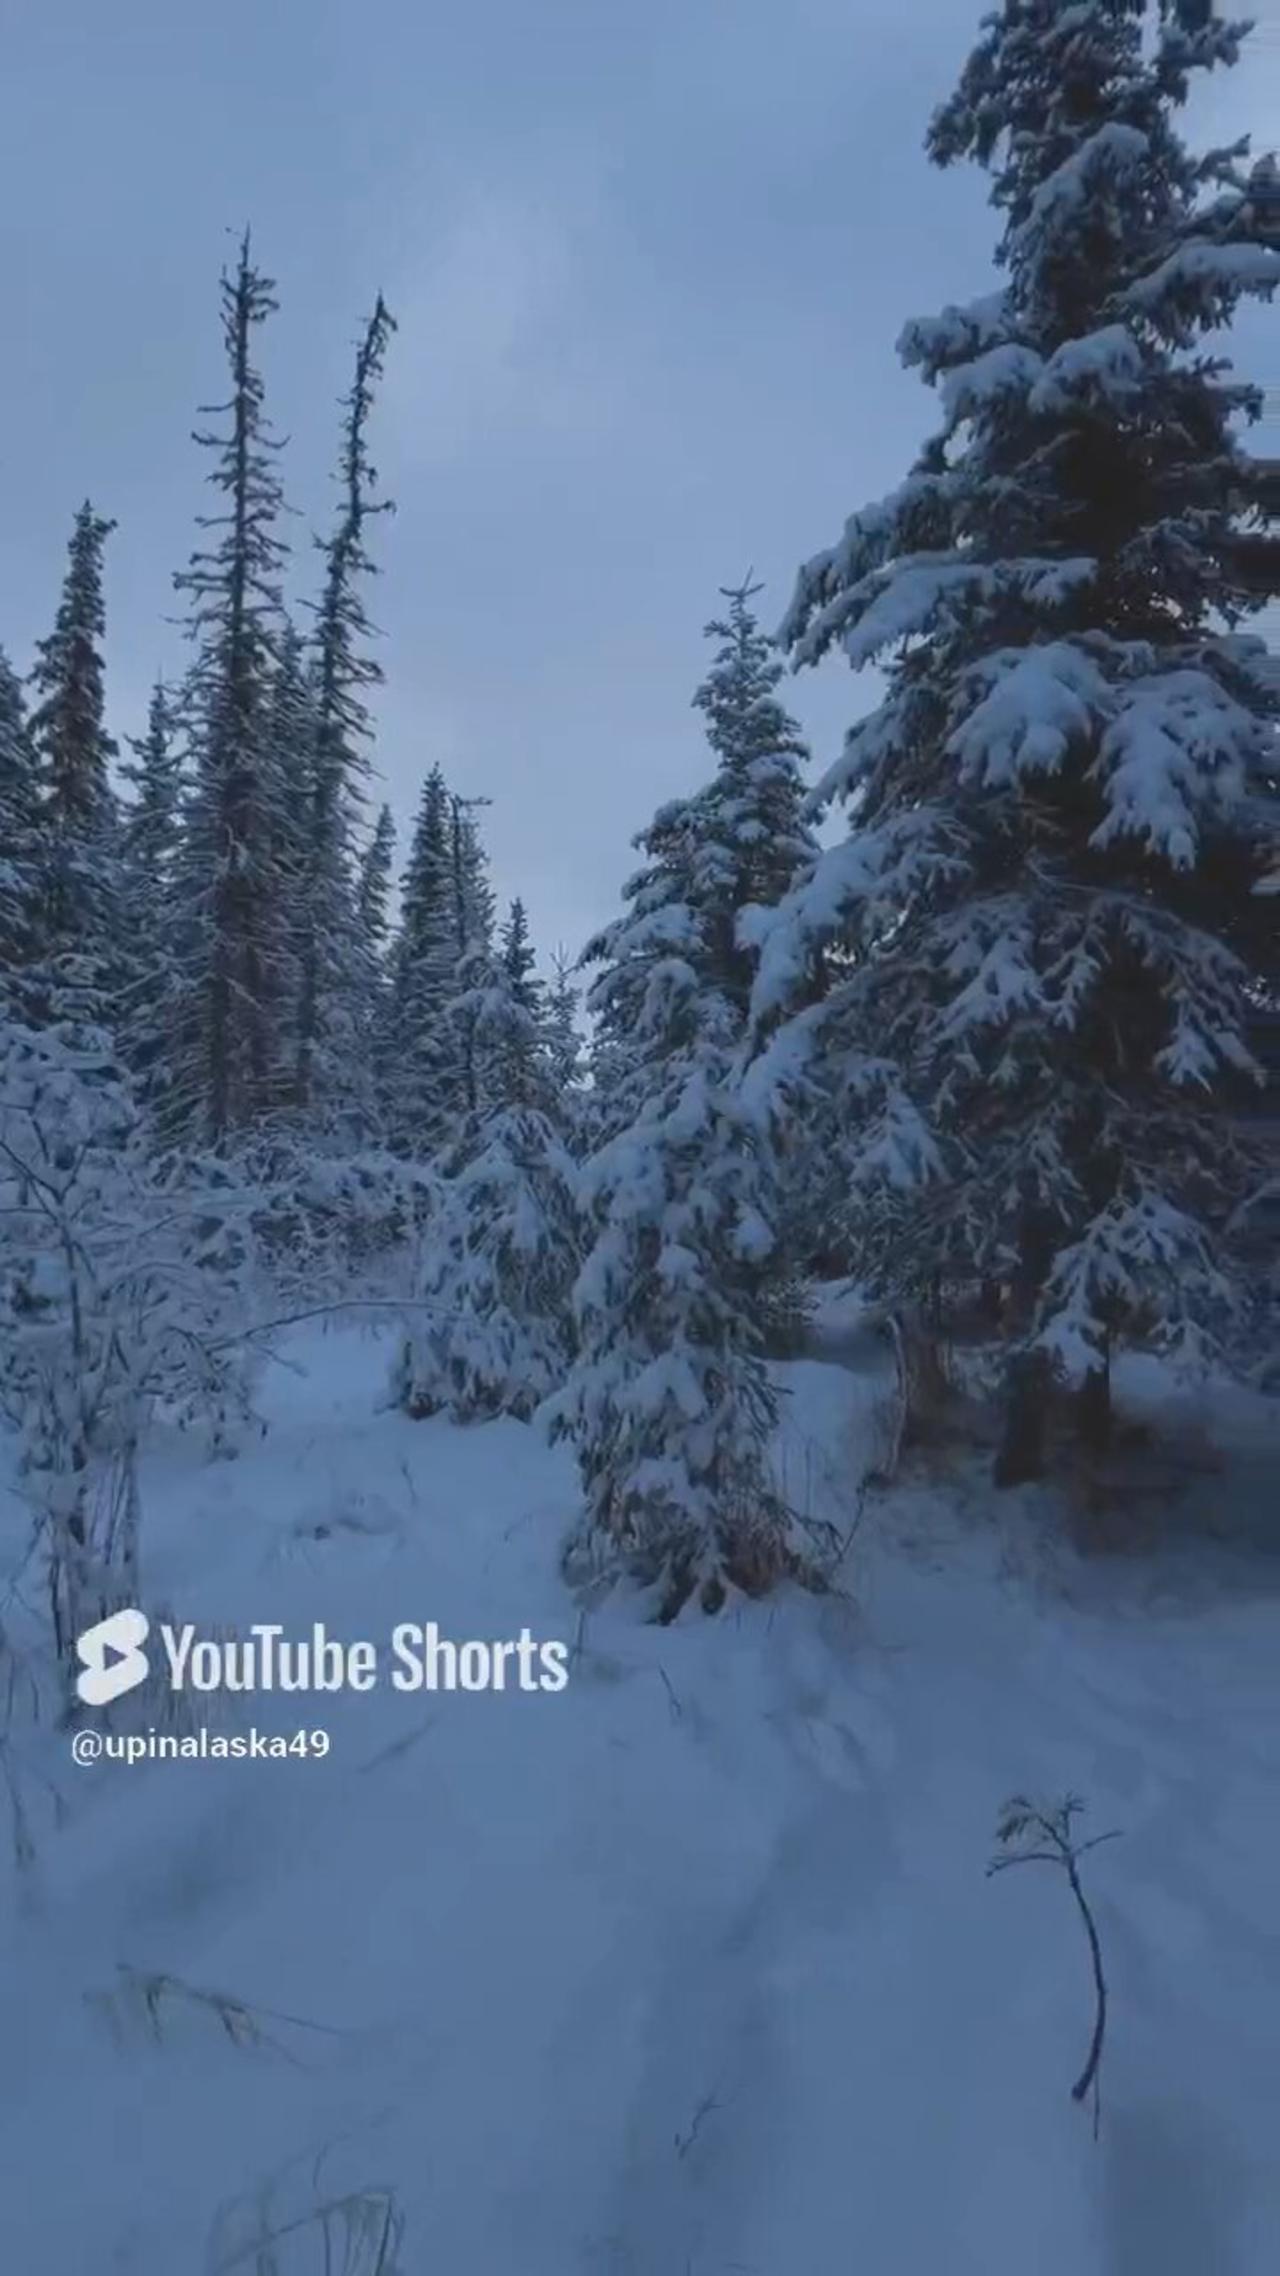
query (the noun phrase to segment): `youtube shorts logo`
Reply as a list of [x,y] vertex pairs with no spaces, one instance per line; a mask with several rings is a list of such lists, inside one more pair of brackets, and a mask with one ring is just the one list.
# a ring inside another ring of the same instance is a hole
[[143,1647],[151,1626],[145,1614],[135,1608],[123,1608],[80,1634],[75,1645],[82,1670],[77,1677],[78,1698],[90,1706],[103,1706],[142,1683],[150,1672]]

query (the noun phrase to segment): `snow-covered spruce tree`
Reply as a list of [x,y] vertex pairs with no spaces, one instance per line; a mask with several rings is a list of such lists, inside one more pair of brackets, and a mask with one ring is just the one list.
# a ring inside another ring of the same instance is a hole
[[4,652],[0,649],[0,1012],[16,1009],[17,974],[35,958],[39,944],[43,885],[43,864],[39,784],[35,752],[28,729],[21,685]]
[[152,691],[145,736],[130,739],[134,759],[120,770],[135,792],[122,817],[122,847],[132,910],[136,910],[136,893],[144,887],[160,891],[170,868],[178,835],[181,805],[181,754],[169,692],[159,680]]
[[586,992],[589,1019],[588,1034],[582,1051],[585,1076],[580,1115],[580,1151],[590,1155],[612,1135],[627,1126],[628,1112],[626,1101],[630,1093],[633,1073],[627,1039],[614,1022],[604,1016],[590,1023],[590,985]]
[[362,1032],[365,1036],[379,1123],[382,1128],[382,1079],[390,1001],[391,885],[395,854],[395,825],[389,806],[381,805],[374,828],[359,853],[356,879],[355,910],[360,983]]
[[474,1025],[492,974],[493,902],[484,850],[474,818],[477,802],[452,793],[437,765],[425,782],[402,888],[400,924],[390,952],[390,994],[381,1084],[388,1130],[395,1146],[421,1154],[450,1142],[466,1118],[485,1104]]
[[68,550],[68,566],[53,632],[38,644],[32,683],[36,699],[28,725],[40,783],[42,868],[39,959],[27,972],[23,997],[29,1017],[41,1024],[72,1023],[110,1024],[115,1018],[121,976],[122,922],[117,814],[108,771],[117,747],[105,728],[103,551],[114,525],[85,502],[76,515]]
[[498,943],[488,1009],[481,1009],[482,1097],[496,1105],[552,1105],[555,1099],[545,1045],[545,991],[538,975],[524,902],[518,896],[512,903]]
[[450,835],[456,960],[460,969],[468,956],[478,949],[488,952],[492,945],[495,916],[495,900],[489,876],[488,857],[476,815],[491,803],[486,797],[466,797],[453,792],[450,797],[451,831]]
[[439,766],[433,768],[424,784],[402,883],[400,921],[390,952],[390,997],[380,1078],[384,1116],[392,1143],[400,1150],[423,1155],[442,1140],[447,1124],[446,1072],[448,1059],[446,1023],[455,988],[454,888],[449,791]]
[[598,1112],[606,1134],[582,1171],[590,1249],[575,1291],[579,1356],[563,1393],[548,1409],[553,1433],[574,1440],[586,1495],[586,1525],[569,1558],[575,1573],[623,1571],[655,1588],[659,1618],[672,1619],[695,1591],[705,1609],[717,1609],[730,1586],[758,1595],[784,1574],[813,1575],[813,1544],[784,1505],[769,1468],[776,1403],[763,1351],[770,1275],[786,1270],[777,1156],[739,1097],[740,1062],[754,962],[739,928],[744,908],[777,899],[814,854],[802,822],[798,735],[772,694],[778,674],[749,615],[750,586],[730,592],[731,617],[708,628],[722,648],[697,700],[707,714],[720,766],[704,790],[663,807],[638,841],[648,861],[625,889],[629,911],[588,946],[584,960],[603,965],[588,998],[612,1078]]
[[516,900],[495,953],[480,944],[466,956],[467,990],[452,1006],[453,1031],[465,1030],[476,1104],[462,1115],[456,1136],[439,1157],[440,1187],[416,1294],[415,1320],[397,1361],[393,1386],[398,1401],[417,1417],[446,1409],[460,1422],[508,1412],[525,1419],[563,1382],[573,1351],[572,1289],[581,1256],[575,1170],[562,1105],[553,1088],[542,1023],[542,1003],[523,905]]
[[1221,1348],[1240,1294],[1225,1227],[1252,1174],[1234,1108],[1254,1074],[1245,1038],[1247,981],[1265,950],[1256,881],[1276,844],[1274,693],[1267,697],[1263,651],[1237,630],[1263,597],[1237,574],[1235,520],[1255,481],[1233,423],[1259,402],[1206,344],[1246,293],[1269,296],[1280,278],[1280,254],[1257,242],[1242,149],[1190,158],[1173,124],[1193,71],[1235,61],[1242,33],[1198,6],[1159,9],[1135,0],[1003,0],[929,135],[936,162],[972,157],[991,171],[1005,283],[988,299],[906,327],[899,352],[940,388],[944,425],[900,490],[850,519],[838,544],[804,568],[782,637],[799,665],[840,646],[855,666],[881,660],[887,697],[853,728],[824,794],[852,801],[853,833],[782,906],[764,949],[756,1007],[767,1025],[832,939],[851,957],[832,996],[774,1034],[775,1065],[792,1071],[818,1050],[855,1126],[867,1262],[888,1289],[919,1295],[943,1282],[1003,1286],[1010,1364],[1001,1480],[1039,1473],[1049,1375],[1080,1386],[1082,1421],[1106,1435],[1112,1348],[1137,1336],[1189,1353]]
[[564,1380],[573,1352],[572,1288],[580,1257],[575,1165],[560,1131],[544,1106],[516,1102],[479,1111],[466,1119],[459,1136],[440,1158],[441,1185],[425,1243],[411,1329],[397,1358],[393,1395],[415,1418],[446,1410],[458,1422],[487,1419],[503,1413],[526,1419]]
[[[705,868],[704,906],[715,912],[717,885],[724,905],[708,920],[715,939],[715,963],[739,1024],[746,1027],[756,966],[755,936],[767,914],[799,879],[811,872],[819,850],[806,814],[808,746],[776,693],[786,670],[775,643],[763,635],[750,605],[760,590],[748,577],[740,587],[724,589],[728,613],[706,626],[706,636],[719,642],[712,669],[694,695],[721,767],[712,787],[715,827],[704,837],[699,857]],[[804,1275],[822,1255],[844,1256],[839,1224],[843,1181],[840,1134],[829,1100],[816,1083],[810,1083],[805,1116],[775,1123],[772,1136],[779,1167],[779,1244],[763,1292],[770,1311],[770,1333],[785,1345],[803,1325]],[[827,959],[818,958],[811,974],[811,994],[819,997],[828,983]]]
[[[749,603],[757,590],[749,581],[725,591],[729,614],[705,627],[717,646],[713,667],[695,693],[718,764],[711,779],[690,796],[665,804],[636,842],[648,860],[623,890],[629,911],[587,945],[582,962],[600,966],[587,998],[595,1029],[586,1125],[595,1146],[642,1118],[676,1073],[712,1053],[723,1071],[745,1040],[755,961],[752,934],[765,913],[814,862],[818,850],[804,819],[803,741],[775,693],[782,667],[759,631]],[[819,1184],[813,1166],[817,1134],[807,1130],[803,1147],[776,1122],[769,1141],[787,1176],[772,1181],[773,1248],[757,1279],[756,1301],[785,1340],[797,1325],[797,1260],[812,1243],[808,1217]]]
[[455,1132],[492,1102],[486,1079],[487,1027],[498,971],[493,939],[494,899],[489,880],[487,856],[476,820],[476,811],[489,802],[482,798],[465,798],[453,792],[449,798],[450,897],[453,943],[453,973],[442,1038],[442,1102],[446,1129]]
[[633,1124],[604,1143],[579,1173],[589,1251],[574,1291],[577,1357],[564,1388],[545,1411],[552,1436],[573,1441],[586,1500],[584,1523],[569,1548],[565,1569],[576,1582],[628,1577],[654,1590],[656,1617],[669,1622],[693,1595],[708,1613],[721,1607],[730,1588],[759,1596],[784,1575],[816,1581],[819,1538],[784,1505],[769,1463],[778,1406],[763,1353],[758,1287],[776,1240],[763,1207],[771,1198],[770,1164],[756,1120],[744,1110],[731,1055],[713,1048],[680,1066],[648,1099]]
[[337,525],[324,545],[325,579],[317,616],[316,729],[300,912],[296,1103],[304,1119],[367,1126],[372,1108],[370,1038],[365,1017],[371,980],[356,911],[358,859],[352,839],[371,729],[364,693],[382,679],[381,667],[367,649],[372,633],[361,588],[375,568],[365,546],[369,518],[391,509],[391,500],[375,499],[376,473],[368,455],[367,428],[394,321],[379,297],[358,348],[353,386],[346,398],[338,481],[343,495]]
[[387,954],[390,931],[389,898],[395,851],[395,827],[390,808],[384,803],[380,808],[374,829],[360,855],[357,886],[356,911],[363,955],[370,968],[381,976]]
[[536,1030],[540,1022],[544,991],[536,973],[536,955],[530,938],[527,913],[523,901],[517,896],[511,904],[500,935],[499,963],[510,984],[513,997],[525,1012]]
[[755,955],[740,935],[739,913],[746,908],[772,908],[813,863],[818,847],[803,813],[806,794],[803,772],[810,756],[797,724],[778,699],[777,690],[785,669],[775,646],[761,631],[749,604],[762,589],[747,578],[740,587],[723,589],[729,612],[706,627],[706,636],[720,643],[711,669],[695,693],[694,704],[705,716],[708,741],[720,764],[707,795],[707,817],[695,840],[697,865],[692,882],[704,915],[706,948],[724,991],[745,1021],[755,972]]
[[190,602],[188,631],[197,651],[185,705],[194,772],[174,880],[179,929],[170,994],[170,1119],[175,1134],[217,1145],[258,1125],[282,1105],[288,1074],[281,1045],[287,1006],[296,999],[296,962],[277,850],[288,835],[287,786],[281,779],[270,731],[272,680],[281,620],[280,576],[286,550],[277,528],[283,501],[274,459],[280,446],[266,426],[262,380],[253,359],[253,334],[276,308],[273,285],[253,264],[246,234],[234,271],[221,282],[223,332],[231,379],[230,401],[208,410],[228,423],[195,439],[215,457],[209,478],[225,509],[199,521],[212,536],[174,581]]
[[441,1109],[436,1125],[450,1142],[490,1111],[511,1106],[549,1108],[552,1102],[540,1020],[541,990],[532,972],[533,952],[528,943],[522,904],[515,902],[516,922],[509,921],[497,946],[483,932],[470,941],[464,934],[448,977],[453,992],[446,996],[436,1047],[436,1069]]
[[277,636],[266,723],[266,770],[274,791],[264,821],[264,862],[275,880],[274,904],[283,964],[293,982],[277,1009],[277,1052],[282,1070],[282,1093],[291,1095],[299,1050],[300,968],[311,832],[312,794],[318,727],[316,663],[293,616],[284,615]]
[[134,758],[120,769],[134,792],[121,814],[121,891],[126,918],[125,973],[121,1004],[120,1039],[124,1059],[137,1080],[140,1096],[153,1104],[165,1082],[166,1000],[170,977],[174,874],[181,824],[182,796],[182,748],[170,692],[159,680],[152,691],[145,736],[129,739]]
[[686,1057],[706,1042],[732,1049],[745,1033],[756,959],[743,914],[774,905],[814,860],[817,848],[803,819],[805,745],[774,691],[784,669],[759,631],[748,604],[759,587],[725,588],[730,614],[705,629],[719,644],[713,668],[692,699],[705,716],[718,767],[712,779],[692,795],[664,804],[635,842],[647,859],[623,890],[629,910],[588,944],[581,962],[601,967],[587,997],[596,1030],[597,1127],[624,1129],[675,1056]]
[[582,1121],[582,1089],[584,1073],[584,1046],[578,1017],[579,993],[572,982],[572,962],[566,950],[557,949],[552,958],[554,978],[544,992],[542,1011],[542,1046],[553,1096],[575,1151]]

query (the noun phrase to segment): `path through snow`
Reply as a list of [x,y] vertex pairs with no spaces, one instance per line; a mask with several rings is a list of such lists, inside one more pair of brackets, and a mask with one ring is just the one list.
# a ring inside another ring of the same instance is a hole
[[[277,2225],[343,2190],[389,2184],[405,2218],[405,2276],[843,2276],[1271,2276],[1280,2226],[1280,1706],[1275,1585],[1160,1613],[1066,1600],[1003,1569],[995,1536],[921,1497],[909,1549],[883,1539],[902,1502],[873,1504],[850,1552],[851,1599],[794,1600],[658,1632],[617,1602],[592,1613],[564,1696],[255,1701],[259,1727],[325,1723],[334,1743],[325,1763],[71,1767],[51,1755],[72,1813],[61,1833],[31,1803],[38,1850],[0,1978],[9,2061],[0,2129],[5,2265],[41,2276],[200,2276],[218,2209],[256,2190]],[[384,1638],[398,1621],[434,1619],[454,1637],[574,1636],[555,1553],[573,1499],[569,1465],[514,1422],[465,1433],[377,1411],[387,1350],[358,1329],[301,1335],[267,1383],[269,1434],[233,1462],[201,1467],[187,1442],[159,1448],[147,1476],[148,1588],[182,1619]],[[1092,2021],[1086,1954],[1065,1887],[1044,1871],[983,1878],[998,1805],[1026,1789],[1085,1794],[1093,1827],[1124,1830],[1088,1864],[1114,1993],[1100,2142],[1068,2096]],[[790,1367],[784,1461],[819,1511],[847,1518],[883,1391],[867,1352]],[[280,2047],[236,2048],[206,2009],[171,2013],[162,2042],[110,2037],[86,1996],[111,1986],[121,1961],[327,2027],[270,2026]],[[314,2231],[298,2228],[278,2276],[327,2276]]]

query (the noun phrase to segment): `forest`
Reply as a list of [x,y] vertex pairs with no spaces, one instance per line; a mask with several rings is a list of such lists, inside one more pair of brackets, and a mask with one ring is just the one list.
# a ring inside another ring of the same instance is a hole
[[[583,944],[536,940],[529,897],[499,905],[486,848],[487,807],[429,762],[406,838],[382,796],[379,400],[398,345],[395,311],[372,293],[333,437],[332,520],[301,535],[288,503],[289,459],[262,375],[289,304],[246,230],[210,299],[210,403],[196,412],[192,463],[205,503],[173,581],[183,666],[155,684],[144,733],[110,733],[112,501],[103,491],[74,512],[61,591],[32,657],[0,654],[0,1419],[4,1422],[1,1760],[13,1822],[15,1891],[48,1867],[62,1810],[49,1750],[86,1720],[76,1639],[124,1609],[261,1618],[248,1576],[203,1582],[211,1541],[353,1556],[323,1568],[329,1619],[367,1603],[374,1550],[417,1522],[431,1557],[395,1617],[426,1619],[425,1587],[518,1634],[533,1603],[569,1643],[575,1713],[604,1621],[615,1682],[660,1672],[671,1711],[651,1746],[606,1690],[589,1713],[641,1789],[629,1856],[661,1849],[677,1816],[705,1895],[740,1855],[748,1881],[766,1877],[748,1809],[693,1758],[722,1707],[810,1858],[769,1714],[817,1774],[803,1699],[829,1684],[807,1623],[866,1610],[869,1539],[956,1525],[955,1600],[939,1613],[932,1682],[976,1747],[1044,1702],[979,1709],[980,1660],[1033,1650],[971,1565],[1016,1533],[1019,1557],[1063,1559],[1092,1592],[1156,1586],[1162,1558],[1220,1553],[1204,1510],[1236,1515],[1259,1562],[1231,1585],[1244,1705],[1273,1735],[1275,1488],[1280,1483],[1280,666],[1266,624],[1280,593],[1280,463],[1256,439],[1264,389],[1236,370],[1229,333],[1280,286],[1280,166],[1245,143],[1195,150],[1181,114],[1202,74],[1250,72],[1250,31],[1199,0],[1000,0],[933,117],[926,158],[978,167],[989,187],[995,282],[984,298],[905,323],[897,353],[930,392],[931,433],[884,496],[833,501],[779,627],[753,573],[707,595],[699,781],[663,801],[612,919]],[[632,2141],[614,2215],[632,2256],[611,2258],[538,2212],[521,2266],[828,2276],[837,2248],[829,2121],[813,2115],[781,2198],[803,2240],[753,2259],[742,2138],[718,2195],[681,2196],[717,2127],[732,2127],[697,2018],[720,1961],[691,1928],[671,1980],[652,1978],[688,2061],[659,2184]],[[210,2247],[210,2270],[390,2276],[402,2235],[408,2161],[394,2191],[322,2190],[287,2217],[266,2199]],[[1073,2207],[1045,2276],[1251,2275],[1272,2210],[1258,2151],[1253,2228],[1221,2252],[1120,2193],[1129,2257],[1102,2257],[1075,2186],[1037,2135],[1013,2202]],[[614,1821],[610,1766],[581,1735],[544,1760],[521,1729],[503,1793],[527,1786],[555,1822],[583,1780],[597,1836]],[[1158,1860],[1155,1971],[1258,1915],[1261,1863],[1237,1894],[1182,1896]],[[158,1958],[149,1976],[114,1952],[136,2018],[179,2011],[256,2049],[275,2010],[222,2005]],[[329,1892],[350,1918],[414,1875],[410,1804],[350,1825],[353,1852],[377,1858],[378,1894],[338,1869]],[[859,674],[835,760],[817,765],[787,701],[791,674],[834,660]],[[1065,1802],[1019,1802],[999,1822],[1000,1863],[1027,1853],[1076,1870],[1074,1776]],[[894,2276],[1028,2265],[980,2254],[974,2202],[951,2252],[887,2226],[866,2265]],[[1202,2058],[1242,2072],[1250,2126],[1266,2117],[1250,2001],[1234,1975]],[[478,2130],[465,2207],[437,2231],[458,2276],[514,2265],[482,2217]],[[898,1709],[870,1706],[842,1763],[826,1726],[840,1814]],[[142,2276],[192,2267],[156,2197],[136,2257],[100,2262]],[[1134,1600],[1133,1637],[1158,1761],[1160,1716],[1179,1714]],[[1224,1723],[1187,1793],[1221,1798],[1242,1722]],[[1068,1920],[1058,1978],[1077,2034],[1088,1980]],[[896,1944],[871,2033],[914,2011]],[[44,2259],[28,2227],[23,2268],[80,2276],[71,2226]],[[1194,1677],[1208,1699],[1237,1646],[1207,1627]],[[1115,1701],[1079,1752],[1117,1763],[1128,1743]],[[756,2084],[774,2061],[741,2005],[733,2043]],[[178,1711],[149,1687],[110,1726],[152,1729]],[[547,1841],[539,1917],[553,1920],[568,1870]],[[458,1796],[486,1790],[485,1742],[469,1729]],[[1254,1823],[1274,1804],[1275,1765],[1248,1755]],[[857,1883],[857,1845],[824,1864],[814,1887]],[[1030,2042],[1070,2060],[1028,1990]],[[1015,1941],[1039,1982],[1033,1887]],[[433,1918],[439,1952],[461,1952],[462,1913]],[[511,1868],[493,1829],[473,1835],[498,1877]],[[1059,1734],[1039,1750],[1060,1784],[1072,1749]],[[437,1476],[468,1507],[417,1508]],[[1090,1640],[1085,1689],[1120,1663]],[[809,2047],[822,2043],[816,1989],[801,1998]],[[1132,1819],[1146,1790],[1137,1772],[1116,1796]],[[478,2082],[461,2088],[464,2131],[481,2112]],[[305,1590],[287,1598],[296,1627],[314,1616]]]

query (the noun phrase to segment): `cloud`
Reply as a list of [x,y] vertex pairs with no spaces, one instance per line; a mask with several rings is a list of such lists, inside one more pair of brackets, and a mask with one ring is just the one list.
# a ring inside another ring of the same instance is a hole
[[597,352],[588,327],[595,207],[588,189],[570,205],[553,196],[487,186],[466,197],[437,236],[429,235],[388,295],[400,326],[383,401],[397,457],[412,467],[453,461],[499,443],[524,451],[537,436],[598,427],[610,396],[600,389]]

